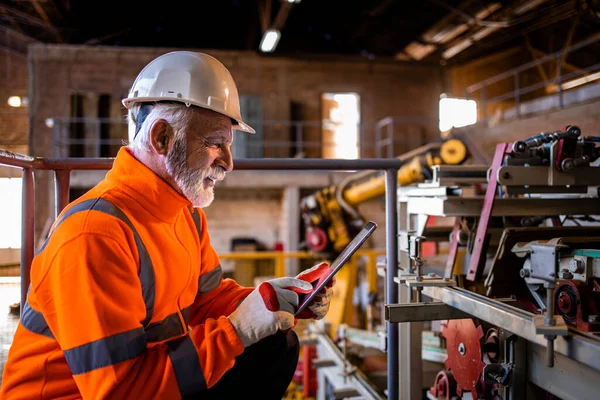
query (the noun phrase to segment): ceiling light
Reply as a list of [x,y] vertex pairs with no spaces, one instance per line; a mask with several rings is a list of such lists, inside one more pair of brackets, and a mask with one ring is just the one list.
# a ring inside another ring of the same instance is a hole
[[600,72],[598,72],[569,81],[563,83],[562,85],[562,89],[565,90],[571,89],[575,87],[583,85],[594,81],[600,79]]
[[288,3],[299,3],[302,1],[300,0],[287,0]]
[[276,47],[281,36],[280,30],[274,29],[268,29],[264,34],[260,43],[260,50],[264,52],[272,52]]

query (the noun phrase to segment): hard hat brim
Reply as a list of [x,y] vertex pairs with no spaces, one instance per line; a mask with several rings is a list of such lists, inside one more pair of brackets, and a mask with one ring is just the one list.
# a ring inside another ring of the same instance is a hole
[[128,109],[132,108],[135,103],[143,103],[162,102],[164,101],[181,103],[189,107],[191,105],[201,108],[210,110],[226,116],[235,121],[231,128],[253,134],[257,133],[254,129],[239,118],[223,111],[207,105],[192,101],[184,101],[180,98],[175,97],[171,98],[167,97],[129,97],[122,100],[122,104]]

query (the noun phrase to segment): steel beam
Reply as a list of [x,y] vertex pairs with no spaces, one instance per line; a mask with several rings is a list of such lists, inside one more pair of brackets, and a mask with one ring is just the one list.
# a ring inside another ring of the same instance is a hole
[[[534,321],[534,314],[472,292],[463,289],[431,287],[423,289],[423,294],[456,308],[460,309],[473,317],[484,320],[538,345],[546,349],[546,339],[541,335],[536,334],[536,327]],[[567,337],[557,337],[554,343],[555,354],[561,354],[595,370],[600,372],[600,338],[592,335],[588,335],[571,331]]]
[[559,397],[564,400],[594,400],[599,398],[599,392],[600,372],[578,362],[573,360],[566,356],[561,354],[555,354],[555,362],[553,367],[546,366],[546,360],[545,347],[530,343],[527,350],[527,357],[528,365],[527,372],[529,381],[543,389]]
[[395,323],[410,322],[432,321],[471,318],[469,314],[441,302],[433,302],[429,303],[389,304],[385,306],[385,319],[389,322]]
[[[552,215],[571,215],[575,209],[578,214],[596,215],[600,214],[600,201],[596,198],[496,198],[492,216],[523,216]],[[427,214],[431,216],[480,216],[483,205],[483,198],[470,198],[458,197],[410,197],[408,201],[408,213],[413,214]]]

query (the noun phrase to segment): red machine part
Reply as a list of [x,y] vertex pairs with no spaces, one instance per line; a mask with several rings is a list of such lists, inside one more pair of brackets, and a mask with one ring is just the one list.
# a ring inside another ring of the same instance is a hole
[[562,280],[557,286],[554,291],[555,307],[556,313],[562,316],[567,323],[582,331],[589,332],[593,332],[600,331],[600,292],[589,287],[586,283],[580,281]]
[[436,398],[441,399],[450,400],[457,395],[456,388],[456,382],[453,377],[451,371],[440,371],[436,377],[433,385],[428,392]]
[[316,397],[318,382],[316,370],[313,366],[313,359],[317,358],[317,351],[316,346],[312,345],[304,345],[303,348],[303,361],[302,366],[303,374],[302,378],[303,392],[304,397]]
[[309,248],[314,251],[319,252],[323,251],[328,245],[328,238],[326,233],[322,229],[318,228],[314,228],[306,233],[306,242]]
[[478,396],[482,390],[480,381],[484,365],[482,361],[482,349],[481,340],[484,336],[482,326],[475,326],[473,319],[464,319],[460,320],[450,320],[442,328],[442,334],[446,340],[447,353],[448,357],[445,363],[446,369],[450,370],[457,384],[456,393],[462,397],[462,391],[470,391],[474,398],[479,398]]

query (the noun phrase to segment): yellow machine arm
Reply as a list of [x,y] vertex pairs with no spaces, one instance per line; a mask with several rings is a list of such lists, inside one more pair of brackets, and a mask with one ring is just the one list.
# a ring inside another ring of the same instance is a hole
[[[341,251],[350,241],[352,236],[357,233],[364,223],[364,218],[358,213],[357,206],[370,200],[385,195],[385,177],[382,173],[367,172],[354,175],[347,179],[339,185],[325,188],[303,199],[301,205],[303,219],[306,230],[306,244],[309,249],[317,252],[334,253]],[[442,164],[457,165],[462,163],[467,159],[468,153],[466,145],[460,139],[452,138],[439,143],[432,143],[398,157],[403,163],[398,173],[398,182],[400,186],[407,185],[423,181],[431,176],[433,166]]]

